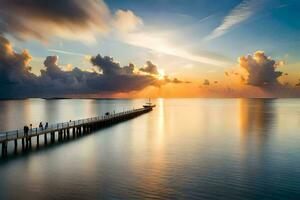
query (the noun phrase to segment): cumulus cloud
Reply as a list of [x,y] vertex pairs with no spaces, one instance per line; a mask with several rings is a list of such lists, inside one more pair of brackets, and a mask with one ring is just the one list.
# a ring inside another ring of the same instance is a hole
[[157,66],[152,63],[151,61],[147,61],[146,66],[144,68],[140,68],[140,72],[141,71],[151,74],[157,75],[159,74]]
[[238,59],[239,65],[242,69],[246,70],[248,76],[244,77],[246,84],[254,86],[259,86],[276,85],[281,84],[278,82],[278,78],[282,76],[283,72],[279,71],[277,71],[277,66],[278,66],[277,62],[269,57],[267,57],[263,51],[258,51],[253,54],[254,55],[243,56]]
[[[41,70],[41,75],[37,76],[31,72],[31,68],[29,64],[31,57],[28,51],[25,50],[21,53],[16,53],[7,39],[0,35],[0,98],[40,97],[44,97],[63,96],[73,94],[97,94],[103,92],[113,93],[118,92],[128,92],[141,90],[149,86],[159,87],[168,83],[180,83],[181,81],[175,78],[170,82],[164,79],[160,80],[155,75],[155,70],[150,70],[146,73],[138,73],[138,68],[131,63],[127,66],[121,67],[119,63],[112,58],[107,56],[102,56],[99,54],[90,58],[91,64],[95,66],[100,73],[93,71],[91,72],[82,70],[76,67],[72,67],[67,70],[63,70],[63,68],[58,65],[59,60],[59,56],[48,56],[44,62],[44,69]],[[152,67],[150,60],[147,65]]]
[[118,30],[122,32],[130,32],[136,30],[137,27],[143,24],[143,22],[141,18],[135,15],[132,11],[128,10],[117,10],[115,14],[115,18],[113,24],[114,27]]
[[102,57],[99,53],[97,56],[91,58],[91,61],[94,66],[98,66],[101,70],[103,74],[110,75],[115,75],[128,74],[132,74],[134,67],[133,67],[131,71],[130,68],[126,67],[126,69],[121,67],[120,68],[120,64],[114,61],[112,57],[106,56]]
[[56,36],[68,39],[80,40],[87,42],[95,42],[97,34],[106,34],[114,27],[121,31],[130,31],[143,22],[131,11],[118,10],[114,16],[103,1],[103,0],[68,0],[58,1],[34,0],[0,0],[0,33],[5,33],[10,34],[20,39],[35,38],[46,42],[50,36]]
[[0,35],[0,82],[3,87],[0,87],[1,94],[2,93],[6,92],[5,91],[9,93],[11,91],[7,90],[10,86],[20,84],[25,84],[30,81],[33,85],[36,77],[35,75],[30,72],[32,67],[28,66],[28,65],[31,59],[29,52],[25,50],[21,53],[15,53],[11,45],[8,40]]

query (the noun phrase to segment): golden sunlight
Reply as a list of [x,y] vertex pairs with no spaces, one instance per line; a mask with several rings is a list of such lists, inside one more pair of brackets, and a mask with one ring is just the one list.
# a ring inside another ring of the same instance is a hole
[[158,73],[159,73],[157,77],[158,77],[159,80],[163,80],[165,77],[165,73],[164,69],[158,69]]

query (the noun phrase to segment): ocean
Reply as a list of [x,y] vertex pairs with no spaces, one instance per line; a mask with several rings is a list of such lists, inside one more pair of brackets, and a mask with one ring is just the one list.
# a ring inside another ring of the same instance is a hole
[[[16,155],[10,154],[7,159],[0,160],[0,199],[156,199],[273,199],[300,199],[300,99],[152,99],[156,106],[153,111],[135,118],[95,132],[87,136],[62,143],[58,143],[37,149],[34,140],[32,150]],[[25,100],[0,100],[0,131],[13,130],[32,123],[35,128],[40,122],[56,123],[102,115],[106,112],[120,112],[124,110],[141,107],[147,100],[141,99],[29,99]],[[13,150],[13,141],[8,148]]]

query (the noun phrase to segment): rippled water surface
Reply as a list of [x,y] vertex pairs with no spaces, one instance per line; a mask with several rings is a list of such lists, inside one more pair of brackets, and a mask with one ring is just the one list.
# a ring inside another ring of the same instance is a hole
[[[6,160],[0,160],[0,199],[158,199],[300,199],[300,100],[293,99],[158,99],[154,102],[158,105],[153,111],[136,118],[96,132],[91,135],[67,142],[41,148],[37,150],[34,145],[32,150],[26,154],[12,155]],[[53,100],[32,99],[15,101],[0,101],[0,131],[20,128],[29,123],[37,125],[40,121],[54,123],[96,116],[109,111],[137,108],[143,104],[145,100]],[[14,147],[10,144],[10,150]]]

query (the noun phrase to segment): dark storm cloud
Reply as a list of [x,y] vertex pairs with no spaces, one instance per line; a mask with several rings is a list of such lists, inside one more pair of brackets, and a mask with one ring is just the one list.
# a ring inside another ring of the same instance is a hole
[[33,37],[44,40],[50,35],[58,35],[66,37],[72,35],[75,37],[76,35],[72,33],[76,30],[88,30],[93,29],[101,32],[106,30],[107,28],[110,15],[106,5],[100,0],[62,0],[58,1],[40,0],[0,0],[0,32],[4,33],[8,33],[22,39],[29,37]]
[[240,67],[246,70],[249,76],[245,77],[244,76],[246,84],[254,86],[259,86],[257,87],[272,85],[276,85],[281,84],[278,82],[278,78],[284,73],[280,71],[277,71],[277,67],[278,65],[275,60],[273,60],[269,57],[266,56],[264,52],[260,51],[256,51],[253,55],[244,56],[239,58],[239,63]]
[[127,65],[129,66],[121,67],[120,64],[114,61],[113,58],[106,56],[102,57],[99,53],[97,56],[91,58],[91,61],[94,66],[97,66],[102,73],[103,82],[105,83],[105,88],[109,88],[112,90],[121,89],[122,91],[139,90],[144,88],[149,85],[158,86],[162,85],[163,84],[154,77],[150,75],[142,75],[134,73],[135,66],[132,64]]
[[31,57],[27,51],[23,51],[23,52],[19,54],[13,51],[12,47],[7,39],[0,35],[0,97],[11,96],[11,94],[19,91],[21,92],[26,90],[26,85],[29,84],[33,87],[38,86],[37,76],[31,73],[31,67],[28,66]]
[[97,94],[103,92],[113,93],[116,92],[127,92],[141,90],[149,86],[159,87],[168,83],[181,83],[183,82],[176,78],[172,79],[166,78],[167,79],[158,80],[156,76],[150,73],[136,73],[137,68],[131,63],[127,66],[121,67],[119,63],[112,58],[107,56],[102,56],[99,54],[91,58],[91,63],[99,69],[100,73],[84,71],[76,67],[70,71],[64,71],[58,64],[58,56],[48,56],[44,62],[44,68],[41,72],[41,76],[37,76],[31,72],[31,67],[28,66],[31,59],[29,52],[25,51],[21,53],[15,52],[7,39],[0,35],[0,98],[42,97],[47,97],[60,96],[74,94]]
[[119,63],[115,62],[112,57],[106,56],[102,57],[99,53],[97,56],[91,58],[91,61],[93,65],[99,67],[99,69],[104,73],[102,74],[111,75],[132,75],[135,67],[131,62],[129,65],[130,66],[121,67]]

